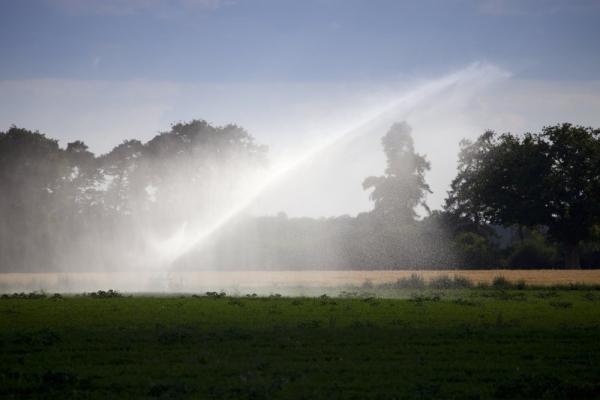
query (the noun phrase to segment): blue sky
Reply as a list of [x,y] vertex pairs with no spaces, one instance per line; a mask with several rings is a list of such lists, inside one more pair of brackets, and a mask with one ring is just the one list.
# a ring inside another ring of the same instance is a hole
[[[434,209],[440,206],[454,171],[459,139],[476,136],[486,129],[519,133],[566,121],[584,125],[600,126],[600,1],[590,0],[424,0],[420,1],[342,0],[5,0],[0,3],[0,131],[13,124],[45,133],[65,146],[70,140],[84,140],[98,155],[106,152],[126,138],[147,140],[176,121],[201,118],[216,124],[239,123],[261,142],[270,145],[272,159],[291,157],[291,149],[309,149],[323,138],[353,129],[417,88],[466,69],[467,77],[395,114],[394,119],[405,119],[413,126],[416,148],[433,162],[428,180],[435,192],[429,200]],[[380,127],[364,154],[358,153],[353,178],[343,179],[336,168],[319,184],[331,190],[330,201],[321,201],[315,193],[280,195],[258,212],[267,213],[283,210],[292,215],[326,216],[367,211],[371,206],[359,184],[365,176],[383,173],[383,156],[379,142],[386,129]],[[323,190],[316,185],[314,190],[322,199]]]
[[0,74],[1,79],[48,78],[118,80],[141,79],[187,82],[292,82],[371,81],[392,80],[418,74],[439,74],[475,61],[486,61],[510,70],[516,78],[563,80],[568,79],[587,80],[600,78],[600,3],[596,1],[507,1],[427,0],[419,1],[309,0],[297,1],[275,0],[200,1],[134,0],[65,0],[17,1],[7,0],[0,3],[0,19],[2,59]]

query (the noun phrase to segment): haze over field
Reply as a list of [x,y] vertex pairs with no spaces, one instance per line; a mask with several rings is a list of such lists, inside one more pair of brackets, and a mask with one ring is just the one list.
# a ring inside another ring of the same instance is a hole
[[[430,209],[440,210],[455,177],[460,139],[477,139],[486,129],[521,134],[564,122],[600,127],[600,54],[598,50],[600,4],[594,1],[440,0],[414,1],[313,0],[305,1],[247,0],[124,0],[120,1],[34,0],[0,3],[0,133],[14,126],[43,133],[64,147],[77,140],[83,141],[96,156],[103,155],[102,178],[77,190],[95,189],[104,210],[92,218],[83,211],[71,220],[72,209],[65,205],[59,225],[49,220],[22,234],[42,245],[12,237],[14,228],[6,228],[2,270],[19,270],[48,261],[42,250],[22,268],[7,260],[26,260],[32,248],[47,247],[56,265],[79,269],[87,261],[92,269],[99,265],[163,268],[177,262],[217,269],[287,267],[291,269],[347,268],[398,269],[405,265],[456,267],[458,262],[448,241],[426,223],[416,231],[395,227],[392,234],[359,215],[375,208],[367,178],[379,179],[391,161],[382,150],[382,137],[398,123],[405,121],[406,149],[425,156],[431,167],[422,171],[432,193],[420,188]],[[214,127],[235,135],[240,126],[255,140],[252,145],[268,145],[268,168],[254,171],[256,165],[232,151],[222,165],[208,157],[201,174],[191,170],[199,166],[161,152],[169,147],[159,137],[174,139],[193,120],[206,120],[209,132]],[[135,179],[118,174],[118,145],[133,138],[159,155],[136,167],[143,195],[124,194],[115,182]],[[242,210],[257,218],[223,234],[229,246],[210,239]],[[287,217],[333,217],[330,222],[288,221]],[[555,248],[546,259],[546,267],[555,265],[558,256]],[[419,217],[428,215],[420,199],[414,203]],[[193,253],[206,242],[214,254]],[[21,255],[9,240],[29,246]],[[196,258],[185,261],[190,250]]]

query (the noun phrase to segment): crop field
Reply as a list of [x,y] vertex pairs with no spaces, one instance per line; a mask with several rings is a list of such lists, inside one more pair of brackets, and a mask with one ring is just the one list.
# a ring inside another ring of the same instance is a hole
[[75,292],[92,291],[108,287],[125,292],[139,292],[168,291],[172,292],[209,291],[221,289],[256,292],[268,295],[272,291],[296,295],[311,292],[303,289],[330,287],[334,291],[343,286],[359,286],[368,281],[374,284],[391,283],[416,273],[428,281],[446,275],[452,276],[457,274],[477,283],[491,283],[495,277],[502,276],[513,282],[521,280],[527,284],[549,286],[556,284],[582,283],[591,284],[600,284],[600,270],[501,270],[419,271],[396,270],[392,271],[174,271],[168,274],[161,272],[63,273],[44,273],[32,274],[14,273],[0,274],[0,293],[40,290],[66,292]]
[[[541,289],[496,278],[492,284],[460,289],[434,289],[420,277],[414,276],[403,281],[408,287],[411,282],[421,289],[403,289],[402,299],[379,297],[379,293],[400,289],[374,285],[372,294],[363,288],[352,291],[341,290],[337,296],[285,297],[275,293],[264,298],[250,294],[234,296],[221,292],[163,296],[126,296],[111,290],[69,296],[36,292],[0,296],[0,398],[157,398],[266,399],[270,398],[321,399],[600,399],[600,292],[597,285]],[[454,287],[463,284],[467,281],[454,278]]]

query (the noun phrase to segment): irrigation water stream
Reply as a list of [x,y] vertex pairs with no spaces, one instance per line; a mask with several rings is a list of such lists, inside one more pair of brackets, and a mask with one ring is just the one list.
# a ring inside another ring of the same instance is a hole
[[455,90],[462,86],[469,85],[477,90],[491,83],[507,77],[507,73],[493,66],[476,63],[462,70],[439,79],[428,82],[413,90],[400,96],[395,100],[368,115],[352,129],[335,132],[305,153],[299,155],[293,159],[287,159],[269,168],[268,172],[260,175],[246,185],[242,196],[238,196],[238,201],[222,212],[216,214],[210,223],[205,225],[200,229],[191,221],[183,224],[176,234],[166,240],[152,242],[152,260],[160,260],[157,265],[166,265],[165,274],[171,269],[174,262],[193,248],[201,243],[221,228],[234,217],[247,208],[266,190],[310,160],[324,153],[335,145],[344,140],[348,140],[375,132],[379,135],[393,123],[403,118],[417,107],[434,102],[441,96],[449,95]]

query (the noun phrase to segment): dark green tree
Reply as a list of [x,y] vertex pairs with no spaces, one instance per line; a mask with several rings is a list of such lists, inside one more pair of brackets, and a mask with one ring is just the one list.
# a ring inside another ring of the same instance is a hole
[[145,178],[143,167],[144,163],[143,157],[144,153],[144,145],[138,140],[125,140],[125,141],[101,157],[102,171],[108,181],[108,185],[104,195],[106,207],[111,215],[129,215],[146,210],[149,196],[146,189],[149,183]]
[[600,224],[600,129],[586,128],[565,123],[560,125],[546,127],[538,134],[527,133],[521,137],[508,134],[490,138],[490,146],[478,156],[477,162],[463,187],[456,192],[457,197],[473,215],[480,215],[489,223],[507,226],[533,227],[539,225],[547,227],[547,237],[552,241],[563,244],[566,269],[579,269],[579,247],[581,242],[591,242],[599,240],[598,231]]
[[474,184],[474,175],[482,165],[485,156],[493,146],[494,132],[488,130],[475,141],[464,139],[459,143],[460,149],[458,157],[458,172],[451,184],[451,188],[445,201],[443,212],[440,216],[439,221],[454,236],[467,232],[475,233],[488,238],[493,235],[493,230],[487,224],[477,199],[462,195]]
[[192,219],[201,220],[214,212],[216,207],[228,207],[235,198],[236,192],[248,177],[267,164],[267,147],[257,144],[252,136],[244,129],[236,125],[228,125],[221,127],[215,127],[203,120],[194,120],[187,123],[179,123],[172,125],[171,130],[158,135],[146,144],[145,156],[149,166],[155,193],[156,205],[160,214],[166,216],[173,221]]
[[88,151],[88,147],[83,141],[76,141],[68,144],[65,153],[69,168],[69,174],[66,185],[67,189],[65,194],[66,198],[66,204],[68,208],[66,212],[72,216],[87,216],[91,213],[97,213],[102,205],[102,187],[105,181],[105,177],[101,170],[99,161],[92,152]]
[[58,141],[46,138],[44,134],[12,126],[7,132],[0,132],[0,270],[34,271],[42,266],[52,267],[56,260],[55,245],[62,227],[59,217],[60,206],[63,199],[64,183],[68,175],[68,164],[63,150],[58,147]]
[[411,136],[412,128],[405,122],[393,124],[387,134],[381,139],[387,159],[387,167],[383,176],[369,176],[364,180],[362,185],[364,190],[373,189],[369,197],[374,203],[374,215],[382,221],[395,225],[405,225],[413,223],[417,218],[416,207],[421,206],[430,211],[425,201],[427,194],[432,192],[425,181],[425,174],[430,168],[430,164],[426,159],[426,157],[415,152],[413,140]]

